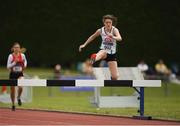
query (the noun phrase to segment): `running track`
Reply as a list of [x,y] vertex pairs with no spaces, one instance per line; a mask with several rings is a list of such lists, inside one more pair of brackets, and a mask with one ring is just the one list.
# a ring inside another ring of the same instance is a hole
[[142,125],[180,125],[180,122],[175,121],[155,120],[139,120],[131,118],[123,117],[101,116],[97,115],[79,114],[72,113],[58,112],[51,112],[39,110],[26,110],[20,109],[22,110],[17,110],[14,112],[9,109],[5,108],[0,108],[0,125],[46,125],[92,125],[133,125],[131,124]]

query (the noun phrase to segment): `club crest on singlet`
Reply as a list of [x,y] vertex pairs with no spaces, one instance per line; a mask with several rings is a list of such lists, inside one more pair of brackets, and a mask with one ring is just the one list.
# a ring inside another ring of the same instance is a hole
[[115,54],[116,52],[116,40],[112,39],[114,38],[109,37],[109,34],[113,34],[115,27],[113,26],[111,31],[112,32],[108,33],[105,32],[105,28],[103,26],[101,29],[101,34],[102,42],[100,48],[100,49],[104,50],[109,54]]

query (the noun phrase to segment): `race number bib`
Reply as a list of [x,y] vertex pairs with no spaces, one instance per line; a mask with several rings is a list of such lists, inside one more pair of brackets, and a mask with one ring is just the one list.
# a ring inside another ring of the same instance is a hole
[[104,49],[107,50],[111,50],[113,45],[113,43],[111,42],[103,42]]
[[111,46],[105,45],[104,48],[106,50],[111,50]]
[[23,68],[20,66],[14,66],[13,69],[14,72],[22,72]]

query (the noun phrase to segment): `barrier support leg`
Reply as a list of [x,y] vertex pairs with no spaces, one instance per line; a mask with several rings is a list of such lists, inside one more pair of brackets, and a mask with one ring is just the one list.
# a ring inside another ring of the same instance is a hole
[[139,100],[140,104],[138,112],[139,112],[139,116],[132,116],[137,119],[147,120],[151,120],[153,118],[150,116],[144,116],[144,87],[140,87],[140,88],[139,92],[136,88],[135,90],[139,93]]

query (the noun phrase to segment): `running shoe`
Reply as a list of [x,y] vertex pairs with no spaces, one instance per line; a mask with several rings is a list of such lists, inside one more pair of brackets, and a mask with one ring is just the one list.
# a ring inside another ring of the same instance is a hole
[[12,105],[12,106],[11,110],[14,111],[15,111],[15,105]]
[[94,64],[95,63],[96,55],[97,54],[93,53],[90,58],[91,62],[91,64]]
[[18,104],[20,107],[22,104],[21,99],[19,98],[17,98]]

